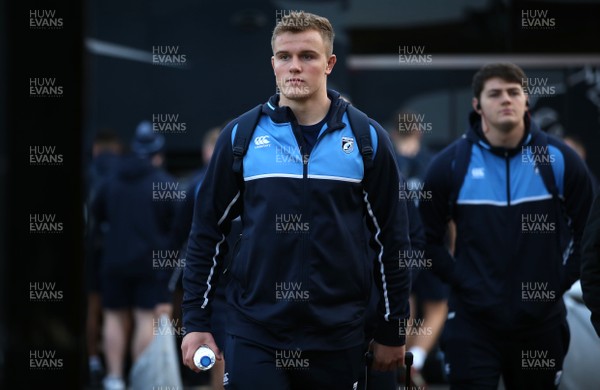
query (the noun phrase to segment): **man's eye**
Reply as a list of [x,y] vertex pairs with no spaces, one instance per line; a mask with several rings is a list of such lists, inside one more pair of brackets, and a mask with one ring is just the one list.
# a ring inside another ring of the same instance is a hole
[[313,57],[313,56],[309,54],[305,54],[304,56],[303,54],[303,58],[307,60],[312,59]]
[[290,57],[287,55],[281,54],[283,55],[279,55],[279,59],[284,60],[286,60]]

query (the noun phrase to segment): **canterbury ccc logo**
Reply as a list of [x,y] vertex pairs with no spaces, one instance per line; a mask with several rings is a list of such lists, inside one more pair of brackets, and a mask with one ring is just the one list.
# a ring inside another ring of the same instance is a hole
[[254,144],[258,147],[265,146],[270,144],[269,137],[268,135],[263,135],[265,136],[259,136],[254,139]]

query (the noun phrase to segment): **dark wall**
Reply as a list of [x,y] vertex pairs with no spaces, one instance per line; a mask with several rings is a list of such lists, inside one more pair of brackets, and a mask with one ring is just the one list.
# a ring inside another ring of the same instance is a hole
[[[6,238],[7,229],[6,218],[6,214],[8,179],[8,165],[7,120],[6,121],[7,109],[7,96],[5,88],[0,88],[0,318],[6,318],[7,314],[7,288],[2,286],[6,286],[8,282],[6,270],[7,247]],[[6,60],[8,53],[6,46],[7,42],[6,37],[7,32],[6,5],[4,2],[0,2],[0,85],[6,85],[7,76],[6,71]],[[6,325],[6,321],[0,321],[0,384],[5,383],[5,375],[4,354],[6,350],[8,339]]]
[[83,105],[83,15],[81,5],[63,1],[52,2],[2,2],[6,17],[6,46],[2,48],[3,88],[6,98],[2,120],[2,160],[7,157],[6,176],[2,175],[2,185],[6,198],[2,197],[2,215],[1,222],[4,239],[1,256],[3,309],[0,317],[3,346],[0,357],[1,388],[13,389],[50,388],[73,389],[82,387],[85,363],[83,347],[84,297],[82,241],[82,188],[80,154],[82,141]]

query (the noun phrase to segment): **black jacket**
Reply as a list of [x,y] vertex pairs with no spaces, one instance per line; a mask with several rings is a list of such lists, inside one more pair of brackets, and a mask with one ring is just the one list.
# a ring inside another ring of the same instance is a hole
[[[197,198],[184,275],[184,325],[188,331],[209,331],[210,305],[227,250],[225,239],[233,219],[240,215],[243,223],[243,237],[230,269],[231,277],[227,290],[228,302],[231,306],[228,332],[274,347],[329,350],[349,348],[363,343],[365,314],[373,285],[372,269],[380,297],[375,340],[385,345],[402,345],[405,337],[399,333],[399,320],[408,317],[409,271],[398,266],[398,251],[410,249],[406,203],[397,196],[400,177],[389,135],[375,121],[371,121],[371,135],[374,151],[373,166],[367,173],[339,94],[330,92],[330,98],[336,108],[323,128],[308,158],[300,155],[302,136],[290,107],[279,107],[277,94],[266,104],[243,162],[242,178],[233,172],[232,142],[237,127],[234,121],[222,131]],[[369,264],[368,243],[364,236],[366,225],[371,229],[371,245],[377,254],[374,267]]]
[[92,208],[97,223],[107,225],[101,264],[101,272],[108,276],[115,274],[154,278],[158,281],[157,287],[166,292],[169,274],[172,270],[161,257],[161,254],[170,249],[169,231],[174,214],[175,198],[185,193],[177,189],[178,183],[169,173],[152,165],[149,159],[132,155],[123,158],[114,177],[105,181],[99,189]]
[[452,287],[449,303],[451,311],[456,310],[480,319],[489,327],[507,330],[528,329],[544,324],[549,325],[562,321],[567,314],[561,297],[579,277],[580,265],[580,242],[592,198],[590,179],[584,163],[572,149],[555,137],[548,136],[548,152],[563,208],[551,196],[534,164],[529,146],[533,144],[540,130],[526,119],[526,132],[520,144],[514,149],[492,147],[482,135],[479,115],[471,115],[471,127],[465,136],[472,142],[470,163],[457,199],[453,218],[457,227],[455,257],[451,256],[445,246],[444,237],[446,225],[451,213],[448,202],[452,186],[454,153],[458,140],[436,155],[425,178],[425,191],[431,191],[431,201],[421,202],[419,207],[426,230],[427,252],[433,263],[433,271]]
[[600,338],[600,196],[596,196],[589,217],[588,221],[583,234],[582,243],[581,276],[581,285],[584,302],[591,312],[591,322]]

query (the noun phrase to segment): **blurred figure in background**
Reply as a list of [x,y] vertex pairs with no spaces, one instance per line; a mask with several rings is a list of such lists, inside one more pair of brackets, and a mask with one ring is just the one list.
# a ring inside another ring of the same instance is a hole
[[413,111],[403,109],[398,112],[393,123],[397,131],[389,131],[397,152],[398,167],[408,181],[415,180],[422,181],[426,171],[426,169],[434,154],[423,141],[423,137],[425,133],[431,130],[431,123],[425,123],[423,114],[419,114]]
[[577,153],[585,163],[592,181],[592,190],[594,191],[594,195],[598,194],[600,187],[600,183],[598,179],[594,173],[590,170],[587,164],[587,149],[582,139],[578,136],[574,134],[566,134],[563,138],[564,142],[576,151]]
[[[181,257],[186,259],[186,253],[188,238],[191,229],[194,210],[195,199],[211,159],[213,151],[223,126],[210,128],[204,135],[202,141],[202,167],[193,174],[186,188],[189,196],[178,206],[172,229],[173,248],[179,249],[182,253]],[[224,274],[216,287],[215,298],[211,321],[214,330],[213,334],[218,344],[224,346],[225,336],[225,318],[224,314],[225,300],[224,286],[226,285],[226,278]],[[212,369],[206,372],[195,373],[181,365],[183,379],[187,385],[195,385],[204,384],[204,375],[210,375],[211,386],[213,390],[223,389],[224,360],[217,360]],[[182,282],[183,268],[177,268],[173,273],[169,285],[174,294],[174,304],[175,308],[173,317],[179,321],[181,317],[181,305],[183,297],[183,289]],[[228,237],[236,236],[234,230],[236,225],[232,224],[232,230]],[[178,343],[180,347],[182,337],[178,337]]]
[[564,364],[564,373],[561,383],[560,390],[597,388],[600,383],[600,373],[597,369],[600,358],[600,196],[596,195],[588,216],[581,243],[581,277],[566,294],[564,299],[568,312],[567,317],[571,334],[569,349]]
[[582,295],[586,305],[590,310],[590,320],[597,335],[600,339],[600,196],[596,196],[585,228],[582,240],[582,272],[581,281]]
[[93,199],[96,192],[104,179],[111,177],[114,173],[120,158],[125,150],[125,146],[119,135],[113,129],[103,128],[96,133],[92,145],[92,157],[86,175],[85,181],[88,199]]
[[108,226],[97,224],[90,212],[90,206],[94,201],[98,189],[105,180],[109,180],[114,174],[120,157],[123,152],[124,146],[119,136],[111,129],[101,129],[95,136],[92,146],[92,157],[85,178],[86,201],[85,206],[86,223],[85,244],[85,261],[87,296],[86,329],[86,343],[88,359],[88,384],[93,387],[99,386],[104,375],[104,367],[99,346],[102,340],[101,336],[102,314],[99,273],[100,273],[100,259],[102,251],[104,234]]
[[162,168],[164,160],[164,137],[153,132],[150,122],[144,121],[138,125],[131,146],[132,153],[123,158],[115,176],[100,187],[92,208],[95,219],[99,224],[108,223],[101,263],[101,284],[103,315],[103,336],[107,373],[104,382],[104,389],[124,389],[126,385],[125,374],[125,361],[128,350],[127,327],[129,310],[133,311],[133,329],[130,352],[133,364],[153,339],[153,327],[154,311],[159,303],[172,303],[164,276],[153,269],[153,252],[169,249],[169,234],[174,212],[173,202],[155,200],[155,190],[164,191],[175,179]]
[[[411,304],[411,327],[407,331],[407,347],[414,357],[412,378],[415,386],[425,386],[430,377],[435,382],[443,382],[442,362],[439,356],[439,340],[447,314],[447,302],[450,288],[436,276],[426,264],[419,264],[419,260],[426,260],[421,254],[424,249],[424,244],[417,246],[411,262],[416,264],[412,271]],[[407,195],[413,202],[418,210],[419,203],[430,201],[423,190],[423,181],[427,167],[434,155],[433,151],[423,142],[423,136],[431,130],[431,124],[424,121],[424,115],[411,110],[401,109],[396,114],[392,122],[390,134],[396,150],[399,169],[406,179]],[[428,358],[436,362],[429,374],[429,378],[423,371]],[[411,223],[417,218],[411,216]],[[422,224],[419,217],[417,223]]]

